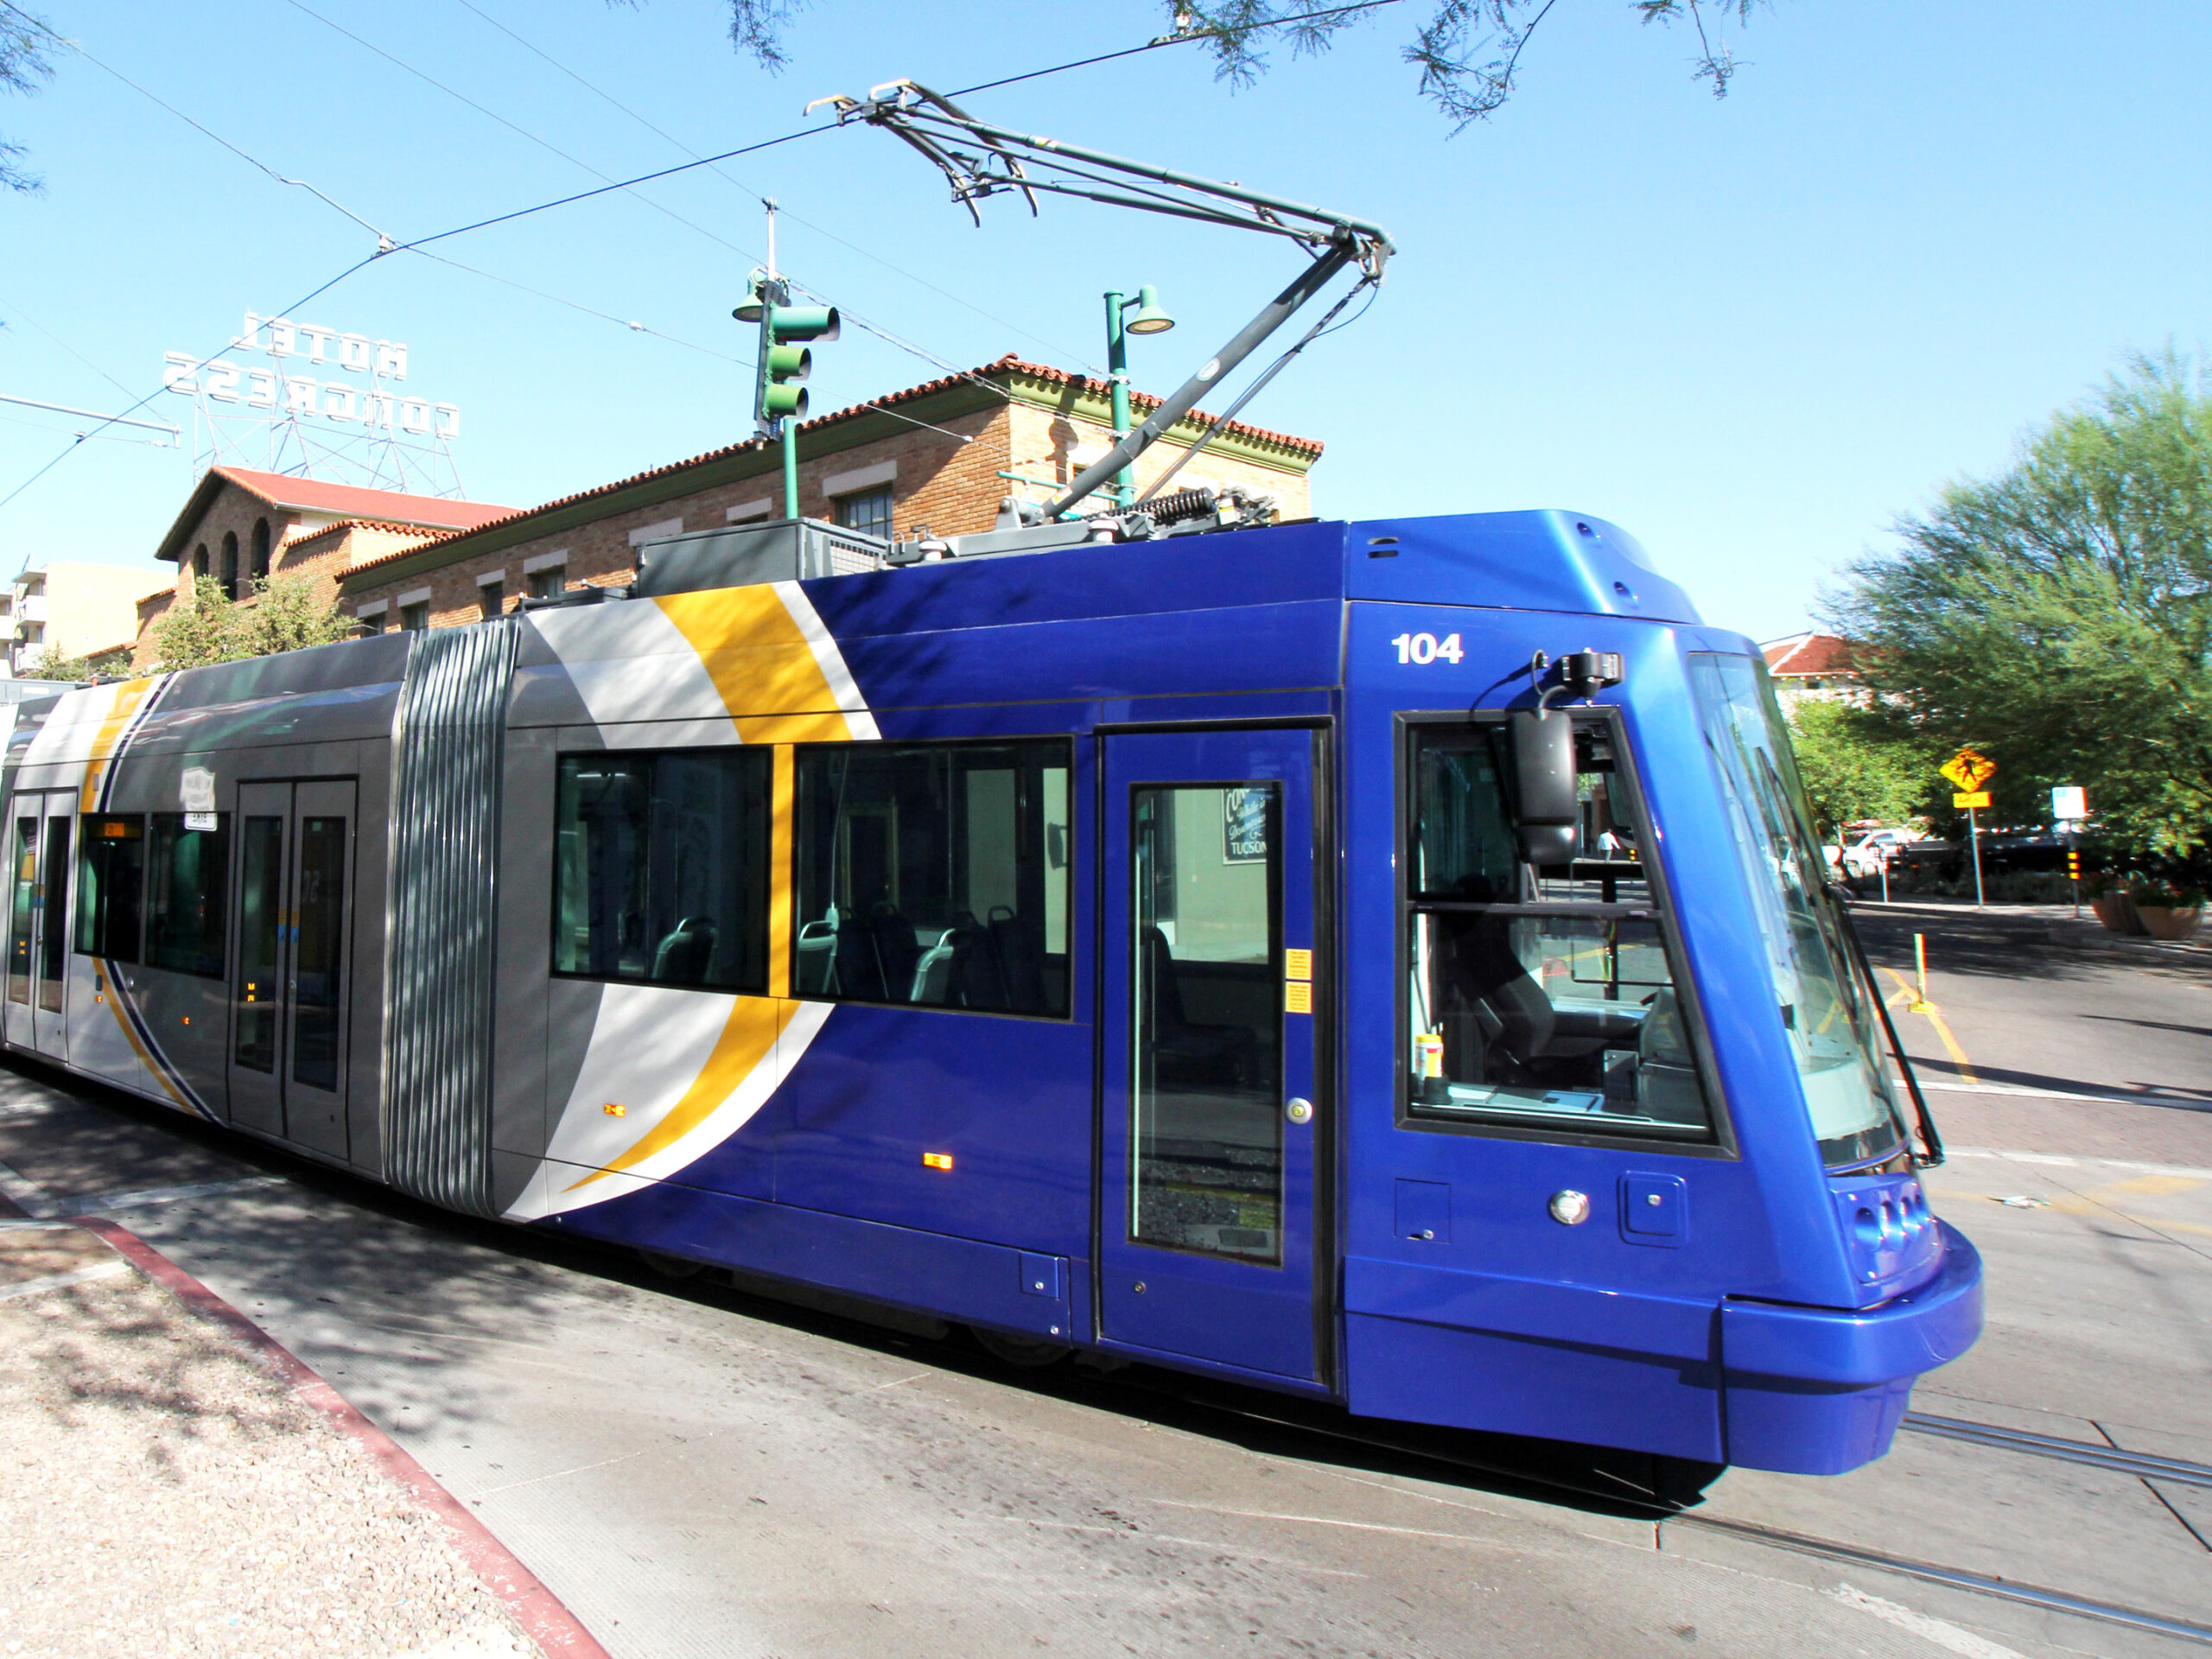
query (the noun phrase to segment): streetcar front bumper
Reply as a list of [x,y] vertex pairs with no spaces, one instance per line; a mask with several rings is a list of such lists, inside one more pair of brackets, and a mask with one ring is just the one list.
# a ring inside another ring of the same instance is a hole
[[1736,1466],[1809,1474],[1840,1474],[1885,1453],[1918,1377],[1965,1354],[1980,1335],[1983,1320],[1983,1274],[1980,1256],[1965,1236],[1939,1220],[1944,1246],[1941,1268],[1934,1279],[1877,1307],[1854,1312],[1740,1300],[1724,1302],[1721,1320],[1726,1460]]

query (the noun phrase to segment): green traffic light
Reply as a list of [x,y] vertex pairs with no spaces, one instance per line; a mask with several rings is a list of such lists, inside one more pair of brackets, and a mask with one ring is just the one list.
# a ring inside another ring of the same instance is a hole
[[808,410],[808,394],[804,387],[794,384],[777,383],[762,387],[760,401],[766,417],[769,419],[804,418]]

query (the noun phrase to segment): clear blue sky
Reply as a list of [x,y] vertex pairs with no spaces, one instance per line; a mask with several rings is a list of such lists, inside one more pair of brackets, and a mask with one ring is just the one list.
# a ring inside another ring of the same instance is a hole
[[[1693,82],[1684,35],[1637,26],[1623,0],[1558,5],[1522,60],[1521,92],[1495,119],[1452,139],[1395,57],[1422,2],[1408,0],[1315,60],[1290,60],[1242,93],[1214,83],[1204,48],[1180,47],[978,96],[978,113],[1379,219],[1401,246],[1379,303],[1264,392],[1247,417],[1327,442],[1314,483],[1321,512],[1347,517],[1558,505],[1607,516],[1639,535],[1713,620],[1765,638],[1799,627],[1821,582],[1951,478],[2000,467],[2022,429],[2093,386],[2126,352],[2206,341],[2212,188],[2212,9],[2184,0],[2121,6],[1779,0],[1738,39],[1745,67],[1723,103]],[[411,346],[410,385],[463,408],[462,477],[471,497],[524,505],[734,441],[749,428],[748,334],[728,318],[761,242],[759,194],[785,203],[781,263],[812,286],[941,359],[972,365],[1011,350],[1073,367],[1101,359],[1099,291],[1153,281],[1183,326],[1133,346],[1139,384],[1169,389],[1288,276],[1296,256],[1273,241],[1048,200],[1042,220],[998,200],[976,231],[931,170],[887,134],[852,129],[548,213],[440,245],[453,259],[655,331],[648,334],[411,254],[377,262],[295,315]],[[50,1],[35,9],[96,56],[267,163],[405,239],[682,159],[683,152],[492,26],[486,15],[699,153],[792,131],[807,99],[905,75],[950,89],[1143,41],[1165,26],[1149,3],[908,5],[819,0],[790,28],[790,70],[772,77],[730,50],[715,1],[308,0],[315,10],[544,141],[537,144],[347,39],[291,0]],[[48,192],[0,201],[0,391],[110,411],[158,384],[163,351],[215,352],[249,308],[275,312],[369,251],[368,233],[300,189],[281,187],[88,62],[61,54],[57,80],[34,99],[0,99],[0,133],[28,145]],[[0,510],[0,565],[73,556],[144,565],[192,481],[187,454],[97,440]],[[852,329],[817,353],[816,408],[834,407],[938,374],[931,364]],[[0,404],[0,495],[48,461],[82,423]]]

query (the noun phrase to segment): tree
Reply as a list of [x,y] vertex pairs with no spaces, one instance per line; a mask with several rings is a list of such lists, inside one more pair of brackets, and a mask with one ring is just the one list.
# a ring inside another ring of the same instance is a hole
[[317,596],[314,579],[302,575],[255,579],[253,602],[233,604],[217,579],[207,576],[196,577],[190,605],[175,605],[153,624],[157,668],[163,672],[236,660],[328,643],[350,636],[354,623]]
[[1883,711],[1842,701],[1804,697],[1788,711],[1793,747],[1819,829],[1840,839],[1843,825],[1865,820],[1896,823],[1922,813],[1940,779],[1935,770],[1939,760],[1908,731],[1902,731]]
[[2012,465],[1996,478],[1950,484],[1931,512],[1899,520],[1897,550],[1860,559],[1826,607],[1828,623],[1863,643],[1857,658],[1872,688],[1930,750],[1970,744],[1998,762],[1994,805],[1999,820],[2042,822],[2050,785],[2082,784],[2108,837],[2126,852],[2170,860],[2202,857],[2212,837],[2212,391],[2202,374],[2172,353],[2131,359],[2098,393],[2024,436]]
[[[46,54],[57,36],[40,20],[10,5],[0,10],[0,91],[24,96],[34,94],[54,71]],[[38,176],[22,170],[16,160],[24,153],[22,146],[0,137],[0,188],[35,194],[42,187]]]
[[218,580],[203,575],[195,578],[190,604],[175,604],[152,624],[157,671],[170,671],[232,660],[236,654],[231,648],[231,619],[235,607]]
[[89,658],[67,655],[58,644],[48,643],[24,661],[18,677],[36,680],[82,682],[93,678],[98,670]]
[[[1419,88],[1454,124],[1454,132],[1491,114],[1511,97],[1519,60],[1531,35],[1552,9],[1553,0],[1428,0],[1428,20],[1401,50],[1402,60],[1419,71]],[[1340,32],[1368,20],[1390,0],[1347,3],[1322,0],[1161,0],[1174,28],[1164,40],[1206,40],[1215,57],[1217,77],[1239,87],[1252,84],[1268,67],[1261,46],[1270,36],[1288,41],[1294,55],[1314,55],[1329,49]],[[1693,75],[1724,98],[1738,66],[1723,31],[1745,22],[1762,0],[1629,0],[1629,9],[1644,25],[1688,22],[1698,36]],[[781,43],[784,28],[805,0],[729,0],[732,45],[773,72],[789,62]]]
[[259,656],[330,643],[352,636],[355,620],[340,613],[334,602],[319,599],[313,578],[301,575],[254,580],[255,605],[234,608],[229,629],[234,658]]

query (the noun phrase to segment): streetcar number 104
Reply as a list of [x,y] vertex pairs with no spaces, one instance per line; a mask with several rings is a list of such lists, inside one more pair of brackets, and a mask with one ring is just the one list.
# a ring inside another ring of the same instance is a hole
[[1462,661],[1464,654],[1460,635],[1455,632],[1440,639],[1428,632],[1401,633],[1391,641],[1396,651],[1398,663],[1424,665],[1440,660],[1456,664]]

